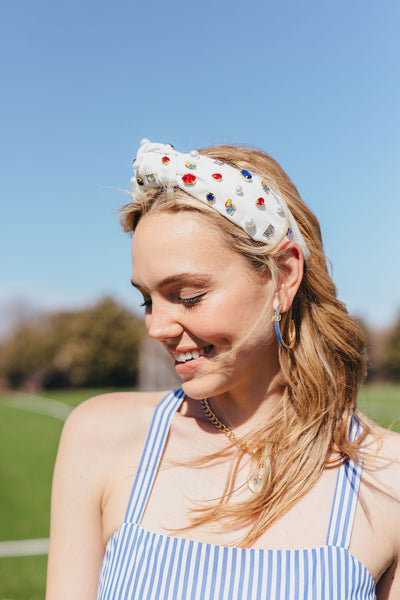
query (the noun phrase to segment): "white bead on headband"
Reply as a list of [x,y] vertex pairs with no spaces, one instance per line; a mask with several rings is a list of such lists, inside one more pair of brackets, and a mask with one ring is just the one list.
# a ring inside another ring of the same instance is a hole
[[267,181],[245,169],[237,169],[219,160],[215,160],[194,150],[187,154],[177,152],[171,144],[151,143],[146,138],[142,142],[133,165],[135,176],[131,181],[133,188],[133,198],[142,188],[176,186],[215,209],[222,215],[243,229],[255,240],[274,245],[285,239],[295,241],[302,249],[305,259],[309,258],[309,251],[292,214],[281,197],[271,189]]

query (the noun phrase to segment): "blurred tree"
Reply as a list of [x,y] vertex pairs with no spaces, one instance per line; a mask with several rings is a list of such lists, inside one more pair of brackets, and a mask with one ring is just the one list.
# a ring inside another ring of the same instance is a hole
[[383,371],[385,376],[389,379],[395,381],[400,381],[400,315],[389,336],[383,359]]
[[382,379],[382,353],[383,351],[386,332],[370,328],[366,321],[361,317],[353,317],[353,319],[360,328],[365,338],[366,346],[366,370],[365,381],[370,382]]
[[34,325],[19,325],[2,343],[0,351],[0,374],[13,388],[32,382],[47,388],[73,386],[131,386],[136,384],[137,378],[139,344],[144,332],[143,322],[124,307],[107,296],[93,306],[74,311],[62,311],[45,315]]
[[365,320],[361,317],[357,316],[353,316],[352,318],[354,322],[358,325],[364,335],[366,347],[366,369],[365,378],[367,381],[370,377],[373,369],[371,362],[371,333],[369,328]]
[[39,372],[44,366],[49,364],[51,355],[46,346],[44,338],[38,324],[29,325],[21,322],[13,331],[1,344],[0,357],[0,373],[2,377],[11,387],[18,387],[27,377],[39,376]]

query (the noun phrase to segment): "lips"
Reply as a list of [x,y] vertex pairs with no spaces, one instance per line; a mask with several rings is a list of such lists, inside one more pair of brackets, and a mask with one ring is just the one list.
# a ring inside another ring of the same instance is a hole
[[208,356],[212,348],[212,345],[197,349],[178,352],[171,352],[172,356],[177,363],[185,363],[189,361],[198,359],[202,356]]

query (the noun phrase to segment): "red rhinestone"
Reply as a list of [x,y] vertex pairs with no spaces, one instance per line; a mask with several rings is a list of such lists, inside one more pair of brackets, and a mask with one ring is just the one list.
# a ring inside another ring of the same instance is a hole
[[190,174],[186,174],[182,177],[182,181],[186,184],[188,185],[192,185],[194,184],[196,180],[196,176],[192,174],[188,173]]
[[218,181],[222,180],[222,175],[219,173],[214,173],[213,175],[212,173],[212,178],[213,178]]
[[261,206],[263,206],[265,202],[264,198],[261,197],[256,200],[256,205]]
[[163,156],[161,160],[163,164],[169,164],[170,162],[170,158],[167,156]]

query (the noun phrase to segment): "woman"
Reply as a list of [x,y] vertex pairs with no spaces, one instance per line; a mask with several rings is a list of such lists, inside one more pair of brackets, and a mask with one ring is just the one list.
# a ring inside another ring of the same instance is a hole
[[338,300],[326,267],[318,222],[300,198],[293,184],[274,159],[256,150],[225,145],[183,155],[170,146],[143,141],[134,164],[133,199],[122,211],[123,229],[132,232],[132,284],[142,292],[148,334],[161,342],[170,355],[183,388],[171,393],[117,393],[96,397],[76,408],[63,431],[54,477],[47,600],[105,598],[166,599],[363,599],[400,597],[400,499],[399,435],[379,429],[356,411],[356,394],[364,375],[364,343],[361,333]]

